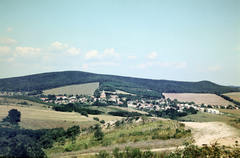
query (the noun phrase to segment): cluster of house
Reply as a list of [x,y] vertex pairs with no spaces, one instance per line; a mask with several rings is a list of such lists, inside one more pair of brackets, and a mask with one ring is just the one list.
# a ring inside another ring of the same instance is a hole
[[[117,96],[119,95],[110,95],[109,98],[107,98],[104,90],[103,90],[100,96],[100,100],[103,101],[115,102],[119,105],[123,104],[123,102],[119,100],[121,99]],[[122,98],[122,100],[127,100],[126,99],[126,98]]]
[[[90,98],[88,97],[77,98],[76,96],[66,97],[68,96],[64,96],[58,95],[60,96],[56,96],[56,100],[49,100],[49,98],[41,98],[42,101],[47,102],[54,102],[56,104],[65,104],[79,102],[84,103],[86,102],[91,103],[96,101],[97,99],[96,97],[92,96]],[[109,96],[107,100],[107,98],[104,90],[103,90],[100,96],[99,100],[102,101],[110,101],[115,102],[119,105],[124,103],[121,100],[120,102],[120,98],[118,98],[118,95],[110,95],[110,99]],[[121,98],[124,100],[127,98]]]
[[[54,102],[56,104],[65,104],[79,102],[83,102],[81,103],[87,102],[88,98],[84,97],[80,98],[78,98],[75,96],[68,97],[66,96],[56,96],[56,100],[49,100],[49,98],[41,98],[42,101],[47,102]],[[95,101],[97,100],[95,99],[98,99],[93,96],[89,97],[93,99],[90,100]]]
[[[154,102],[158,104],[159,105],[154,105],[150,103],[149,104],[145,103],[142,99],[141,103],[133,104],[137,102],[133,101],[129,101],[128,103],[128,106],[137,107],[137,108],[142,110],[145,109],[158,111],[159,110],[164,110],[171,109],[171,108],[176,110],[177,108],[169,106],[170,105],[166,105],[166,102],[165,103],[164,99],[159,99],[161,100],[157,100]],[[177,104],[177,107],[179,107],[177,111],[179,112],[183,112],[183,109],[188,109],[192,107],[193,108],[196,110],[200,111],[201,112],[205,112],[213,114],[220,114],[222,113],[218,111],[220,110],[212,109],[210,108],[205,110],[205,108],[204,108],[199,105],[180,104]],[[153,102],[150,100],[148,101],[146,102]],[[205,103],[204,105],[207,107],[207,106]],[[164,106],[161,105],[165,104]]]

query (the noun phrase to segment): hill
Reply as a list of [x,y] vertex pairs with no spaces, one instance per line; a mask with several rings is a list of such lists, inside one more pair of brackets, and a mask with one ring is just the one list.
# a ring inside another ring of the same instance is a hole
[[163,80],[158,80],[148,79],[129,77],[118,76],[112,75],[107,75],[97,74],[79,71],[64,71],[62,72],[54,72],[37,74],[19,77],[0,79],[0,91],[7,91],[41,91],[54,88],[70,85],[97,82],[104,86],[109,86],[114,88],[118,90],[123,90],[127,92],[136,94],[154,96],[161,96],[161,93],[165,92],[166,93],[220,93],[239,92],[240,90],[230,87],[218,85],[214,83],[208,81],[192,82],[186,82]]

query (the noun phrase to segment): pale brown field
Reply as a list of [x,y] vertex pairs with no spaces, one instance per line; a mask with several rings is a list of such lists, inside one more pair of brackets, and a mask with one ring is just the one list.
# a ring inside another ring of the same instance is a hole
[[61,95],[65,94],[70,95],[68,94],[78,95],[76,94],[81,95],[79,94],[87,95],[93,95],[94,91],[99,87],[99,82],[93,82],[95,83],[80,84],[76,85],[62,86],[64,87],[55,88],[47,90],[45,90],[44,89],[43,94],[47,95],[50,94],[56,94],[54,95],[63,94]]
[[[74,112],[58,112],[53,110],[46,105],[33,102],[25,100],[11,99],[7,98],[5,101],[4,98],[0,98],[0,121],[8,115],[8,111],[12,109],[16,109],[21,112],[21,121],[19,124],[22,128],[31,129],[53,128],[63,127],[65,129],[74,125],[78,125],[82,128],[86,128],[99,122],[94,120],[93,117],[97,117],[101,120],[105,120],[106,122],[111,120],[122,119],[122,117],[113,116],[109,115],[89,115],[89,117],[82,116],[81,114]],[[17,104],[20,102],[27,102],[28,104],[29,105],[25,105]]]
[[232,105],[234,104],[214,94],[206,94],[190,93],[163,93],[163,94],[166,98],[170,98],[171,100],[176,99],[179,101],[184,102],[190,102],[192,101],[196,103],[197,104],[201,104],[203,103],[209,105],[221,105],[225,106]]
[[240,102],[240,92],[231,92],[233,93],[228,93],[222,95],[225,95],[236,101]]
[[116,106],[109,106],[107,107],[111,107],[123,110],[131,112],[136,112],[144,114],[149,114],[147,112],[133,109],[131,108],[122,107]]

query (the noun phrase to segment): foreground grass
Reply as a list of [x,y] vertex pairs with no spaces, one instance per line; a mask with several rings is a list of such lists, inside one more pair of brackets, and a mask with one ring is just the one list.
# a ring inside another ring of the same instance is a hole
[[170,121],[172,120],[167,121],[157,120],[159,121],[149,122],[143,125],[142,123],[130,124],[123,125],[112,130],[103,130],[105,137],[101,140],[95,140],[93,133],[84,134],[80,136],[73,142],[69,139],[64,146],[62,146],[56,143],[53,148],[47,149],[46,152],[49,155],[54,156],[54,153],[58,153],[74,151],[84,151],[80,153],[89,152],[96,152],[101,151],[98,149],[106,148],[103,150],[111,150],[117,146],[124,149],[126,145],[127,146],[137,147],[143,149],[165,147],[173,146],[177,146],[182,144],[182,140],[178,142],[179,138],[183,138],[187,137],[191,135],[190,131],[184,131],[184,124],[181,124],[176,121]]

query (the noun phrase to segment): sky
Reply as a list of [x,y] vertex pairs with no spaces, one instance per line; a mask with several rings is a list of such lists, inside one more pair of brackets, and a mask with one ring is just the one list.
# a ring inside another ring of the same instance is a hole
[[160,80],[161,79],[181,81],[198,81],[207,80],[222,85],[227,85],[240,86],[240,0],[234,0],[155,0],[146,1],[136,0],[75,0],[37,0],[33,1],[23,0],[0,0],[0,78],[7,78],[47,72],[72,70],[89,72],[101,74],[107,74]]

